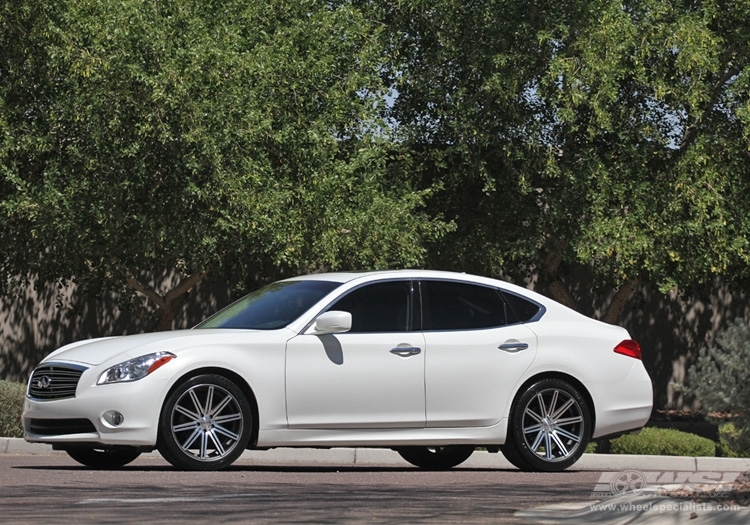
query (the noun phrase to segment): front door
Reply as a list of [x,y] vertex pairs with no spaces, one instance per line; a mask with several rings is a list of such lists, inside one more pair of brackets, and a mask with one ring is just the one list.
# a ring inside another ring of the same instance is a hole
[[346,333],[330,335],[300,335],[288,341],[286,359],[287,416],[289,428],[329,429],[346,428],[412,428],[425,426],[424,339],[422,332],[413,330],[413,305],[412,282],[406,279],[367,284],[350,292],[328,308],[352,313],[352,329]]

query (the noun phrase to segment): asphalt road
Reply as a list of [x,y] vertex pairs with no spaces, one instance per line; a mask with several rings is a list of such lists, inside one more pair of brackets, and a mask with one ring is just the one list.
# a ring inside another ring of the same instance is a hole
[[241,459],[226,471],[201,473],[176,471],[157,455],[143,456],[120,471],[96,471],[80,466],[64,454],[34,455],[0,454],[0,522],[5,523],[166,523],[201,522],[222,523],[528,523],[514,515],[516,511],[551,503],[586,501],[600,476],[600,471],[574,470],[554,474],[526,473],[513,469],[459,467],[445,472],[428,472],[408,466],[372,465],[341,467],[267,464]]

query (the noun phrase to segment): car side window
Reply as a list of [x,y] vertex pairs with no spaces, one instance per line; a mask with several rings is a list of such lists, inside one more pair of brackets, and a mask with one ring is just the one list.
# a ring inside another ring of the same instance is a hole
[[337,310],[350,312],[352,316],[352,327],[349,333],[398,332],[412,331],[411,314],[411,281],[394,281],[370,284],[354,290],[333,304],[328,310]]
[[539,305],[526,299],[512,293],[504,292],[503,296],[508,303],[510,307],[508,314],[509,319],[509,323],[524,323],[533,319],[539,312],[541,308]]
[[441,281],[421,281],[421,289],[423,316],[423,330],[462,330],[487,328],[503,326],[507,324],[506,305],[498,291],[494,288],[457,282]]

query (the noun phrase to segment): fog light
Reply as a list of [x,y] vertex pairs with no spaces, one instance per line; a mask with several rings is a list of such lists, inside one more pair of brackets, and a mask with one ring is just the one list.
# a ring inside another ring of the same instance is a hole
[[124,416],[119,412],[115,410],[109,410],[102,415],[102,419],[104,423],[108,425],[113,427],[117,427],[121,425],[124,421]]

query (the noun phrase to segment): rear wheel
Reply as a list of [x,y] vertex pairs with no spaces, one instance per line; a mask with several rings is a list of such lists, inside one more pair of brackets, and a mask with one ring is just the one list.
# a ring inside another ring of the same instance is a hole
[[544,379],[532,385],[518,398],[512,410],[507,442],[500,448],[509,461],[522,470],[535,471],[561,471],[575,463],[583,453],[591,435],[590,410],[587,401],[577,389],[570,384],[560,379]]
[[190,470],[219,470],[231,464],[244,452],[251,434],[252,419],[250,406],[242,390],[234,383],[225,377],[214,374],[206,374],[189,379],[176,388],[167,399],[162,409],[159,425],[158,449],[165,459],[179,469]]
[[475,447],[466,445],[451,445],[439,447],[401,447],[396,449],[403,459],[412,464],[421,468],[435,470],[443,470],[452,468],[462,463],[468,459],[474,451]]
[[134,448],[102,449],[97,448],[72,448],[66,450],[67,454],[76,461],[88,467],[96,469],[117,469],[133,461],[140,456],[141,452]]

